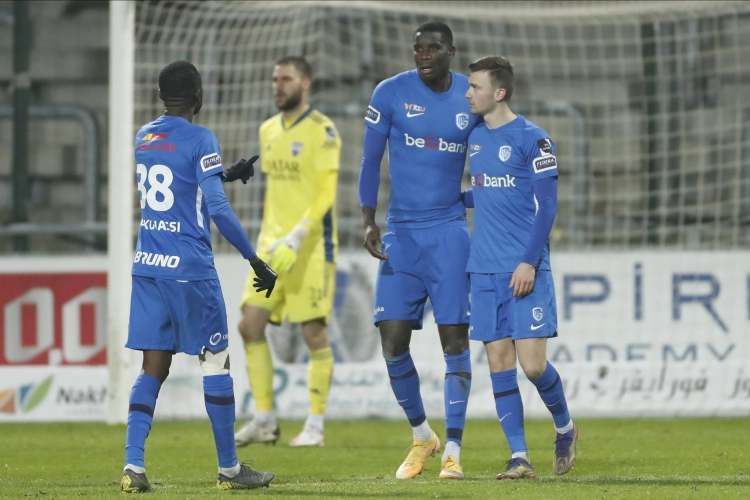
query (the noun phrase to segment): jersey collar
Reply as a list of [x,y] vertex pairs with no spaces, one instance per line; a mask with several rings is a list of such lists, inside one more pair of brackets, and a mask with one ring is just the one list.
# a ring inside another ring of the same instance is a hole
[[307,117],[313,110],[312,106],[309,106],[307,110],[302,113],[287,129],[285,126],[285,121],[282,113],[280,116],[282,129],[287,130],[291,129]]
[[453,93],[457,86],[456,83],[456,74],[452,71],[450,71],[451,75],[451,84],[448,90],[444,92],[436,92],[428,87],[421,79],[418,74],[418,70],[412,70],[417,79],[424,90],[428,91],[431,95],[440,100],[448,99]]

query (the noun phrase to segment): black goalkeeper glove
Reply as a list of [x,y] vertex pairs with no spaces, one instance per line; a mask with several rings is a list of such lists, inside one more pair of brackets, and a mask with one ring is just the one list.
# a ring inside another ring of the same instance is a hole
[[247,160],[241,159],[225,171],[226,178],[225,182],[232,182],[237,180],[241,180],[243,184],[247,184],[247,180],[254,175],[254,168],[253,163],[260,157],[256,155]]
[[250,262],[255,274],[254,283],[253,285],[257,293],[264,291],[266,291],[266,298],[270,297],[275,285],[278,275],[262,260],[258,259],[255,263]]

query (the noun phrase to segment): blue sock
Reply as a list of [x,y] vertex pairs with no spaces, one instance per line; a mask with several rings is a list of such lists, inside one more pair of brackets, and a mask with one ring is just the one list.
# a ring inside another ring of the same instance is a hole
[[144,455],[145,443],[151,428],[155,405],[161,385],[157,379],[148,375],[142,374],[136,379],[130,395],[126,437],[126,452],[125,465],[129,464],[145,468]]
[[455,355],[444,355],[446,363],[446,369],[444,391],[446,422],[446,441],[455,441],[460,447],[465,423],[467,406],[471,385],[471,368],[470,353],[468,349],[462,353]]
[[232,377],[228,374],[203,376],[204,396],[206,409],[210,419],[219,461],[219,466],[223,468],[231,468],[238,464],[234,439],[235,409],[235,403]]
[[547,366],[541,377],[536,380],[531,381],[536,387],[541,398],[552,415],[554,422],[556,428],[562,428],[568,425],[571,420],[563,390],[563,386],[558,373],[551,363],[547,362]]
[[525,437],[523,411],[523,405],[519,390],[517,379],[517,370],[514,368],[506,371],[490,373],[495,401],[496,411],[512,453],[523,452],[528,452]]
[[417,427],[426,421],[426,417],[420,392],[419,378],[414,364],[409,351],[401,355],[393,358],[385,357],[386,364],[393,391],[399,405],[403,408],[412,427]]

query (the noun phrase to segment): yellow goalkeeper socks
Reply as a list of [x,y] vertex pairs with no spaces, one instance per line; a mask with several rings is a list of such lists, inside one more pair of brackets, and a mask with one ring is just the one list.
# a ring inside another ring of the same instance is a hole
[[330,389],[333,371],[334,359],[332,349],[328,347],[320,350],[310,352],[310,359],[308,365],[308,390],[310,402],[310,415],[324,415],[327,401]]
[[271,412],[273,409],[273,364],[269,347],[267,341],[251,342],[245,344],[247,368],[251,389],[256,402],[256,412]]

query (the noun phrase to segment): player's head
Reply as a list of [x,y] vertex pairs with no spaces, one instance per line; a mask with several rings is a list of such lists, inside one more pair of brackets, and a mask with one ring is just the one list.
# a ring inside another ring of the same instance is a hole
[[200,74],[194,65],[186,61],[180,60],[171,63],[162,69],[159,75],[158,83],[159,89],[159,97],[167,107],[178,107],[193,108],[193,114],[197,114],[200,110],[202,106],[202,99],[203,95],[202,82]]
[[469,65],[470,74],[469,79],[469,88],[466,95],[470,105],[470,109],[473,114],[484,115],[494,110],[501,103],[507,103],[512,96],[514,85],[514,75],[512,66],[508,60],[501,56],[487,56],[478,59]]
[[303,57],[299,56],[288,56],[278,60],[273,70],[273,86],[274,100],[277,107],[282,111],[287,111],[295,109],[302,102],[307,102],[307,96],[312,84],[312,68],[308,61]]
[[413,54],[420,78],[427,84],[437,82],[446,77],[450,69],[450,62],[456,53],[453,44],[453,35],[449,26],[441,22],[434,21],[425,23],[418,27],[414,34]]

